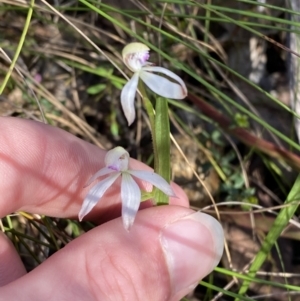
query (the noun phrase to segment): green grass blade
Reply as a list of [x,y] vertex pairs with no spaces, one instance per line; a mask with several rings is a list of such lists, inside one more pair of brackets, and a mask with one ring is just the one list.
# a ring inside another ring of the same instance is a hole
[[[141,37],[119,22],[104,12],[85,0],[80,0],[80,1],[111,22],[122,29],[141,42],[145,44],[155,51],[160,55],[165,58],[175,66],[191,76],[210,91],[211,93],[219,96],[223,100],[236,108],[241,112],[245,114],[258,123],[273,133],[281,139],[297,150],[300,150],[299,144],[295,142],[274,128],[266,122],[225,94],[213,85],[209,83],[203,78],[197,74],[186,65],[180,62],[175,58],[173,58],[150,43],[145,39]],[[257,90],[266,95],[270,99],[297,118],[300,118],[296,112],[287,106],[255,84],[220,62],[206,54],[202,51],[185,42],[182,39],[175,36],[150,24],[147,24],[138,18],[124,13],[116,9],[111,8],[111,9],[144,25],[175,41],[179,42],[193,50],[197,51],[205,58],[212,61],[223,68],[252,86]],[[233,23],[233,19],[222,14],[219,13]],[[202,8],[203,4],[196,4]],[[107,5],[101,4],[102,6],[107,8]],[[254,31],[249,29],[249,27],[244,27],[250,31]]]
[[255,277],[256,278],[248,276],[250,275],[245,275],[239,272],[232,271],[224,268],[216,267],[214,270],[214,271],[230,277],[235,277],[239,279],[247,281],[252,282],[258,283],[262,285],[266,285],[270,287],[274,287],[292,290],[295,291],[300,291],[300,287],[295,285],[285,284],[278,282],[266,280]]
[[[298,204],[290,204],[292,205],[282,208],[277,217],[271,229],[263,242],[260,250],[256,256],[251,266],[250,265],[248,276],[255,277],[255,275],[266,259],[271,249],[274,245],[282,232],[289,222],[289,221],[293,216],[295,212],[298,207]],[[299,174],[284,204],[288,204],[297,200],[300,200],[300,176]],[[245,280],[242,285],[239,291],[239,294],[244,295],[247,291],[251,282],[247,280]]]
[[19,43],[12,61],[8,71],[6,74],[4,79],[0,87],[0,95],[2,94],[14,69],[17,61],[18,59],[24,43],[29,27],[33,12],[34,2],[34,0],[31,0],[27,15],[26,21],[25,22],[24,27]]
[[252,301],[254,300],[248,297],[247,297],[239,296],[241,295],[229,291],[221,288],[217,286],[211,284],[203,281],[201,281],[200,284],[201,285],[212,290],[223,293],[226,296],[228,296],[236,298],[236,300]]

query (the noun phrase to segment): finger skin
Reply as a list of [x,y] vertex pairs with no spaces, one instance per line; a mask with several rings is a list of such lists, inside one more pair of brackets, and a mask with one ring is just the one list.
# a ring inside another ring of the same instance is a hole
[[[177,206],[164,206],[145,209],[139,212],[135,223],[130,232],[125,231],[120,217],[96,228],[76,239],[69,244],[27,275],[5,286],[0,289],[0,300],[38,301],[43,300],[52,301],[56,300],[93,301],[139,300],[150,301],[176,301],[183,297],[177,295],[176,300],[172,298],[173,293],[165,256],[160,243],[160,233],[167,225],[183,217],[190,215],[193,210]],[[195,261],[195,267],[202,269],[200,274],[196,275],[196,279],[203,277],[212,270],[205,263],[216,255],[213,240],[209,229],[202,227],[199,233],[199,243],[193,240],[192,244],[203,252],[203,261],[199,260]],[[181,254],[183,261],[185,254]]]
[[1,232],[0,233],[0,287],[5,285],[17,279],[26,274],[26,271],[24,266],[18,254],[13,245],[7,237]]
[[[2,118],[0,120],[0,137],[1,141],[0,148],[0,217],[19,210],[59,217],[67,217],[76,218],[89,187],[83,188],[88,179],[98,170],[103,167],[105,151],[98,148],[62,130],[37,122],[14,118]],[[6,239],[0,237],[3,241],[0,245],[3,244],[0,261],[0,266],[6,268],[0,269],[0,285],[16,279],[25,272],[24,268],[13,247]],[[114,189],[110,189],[88,217],[100,223],[113,218],[120,216],[120,206],[119,187],[114,185]],[[188,201],[184,193],[177,185],[172,184],[178,198],[172,198],[169,202],[188,207]],[[149,167],[135,160],[131,160],[131,168],[149,170]],[[141,208],[152,206],[151,202],[142,202]],[[140,182],[140,186],[148,190],[152,188],[145,183]]]
[[[3,116],[0,120],[0,171],[0,217],[19,210],[59,217],[76,218],[89,187],[84,188],[85,184],[94,173],[104,166],[105,151],[70,134],[60,129],[47,125],[38,122]],[[114,185],[105,195],[88,217],[107,220],[120,215],[120,191],[118,185]],[[184,193],[178,186],[173,185],[178,198],[171,199],[171,204],[179,204],[183,206],[188,206],[188,201]],[[150,170],[149,167],[135,160],[130,160],[130,168]],[[152,188],[148,183],[139,182],[140,186],[148,191]]]

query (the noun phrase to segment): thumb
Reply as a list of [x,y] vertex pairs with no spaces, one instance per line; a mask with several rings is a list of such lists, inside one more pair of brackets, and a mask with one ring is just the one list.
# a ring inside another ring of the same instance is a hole
[[201,278],[208,274],[218,263],[223,251],[223,232],[219,223],[212,217],[202,213],[196,213],[189,209],[177,206],[163,206],[146,209],[138,212],[135,223],[129,233],[124,229],[120,218],[110,221],[92,230],[76,239],[55,254],[33,271],[0,289],[0,300],[50,300],[72,300],[77,301],[102,300],[140,300],[177,301],[193,289]]

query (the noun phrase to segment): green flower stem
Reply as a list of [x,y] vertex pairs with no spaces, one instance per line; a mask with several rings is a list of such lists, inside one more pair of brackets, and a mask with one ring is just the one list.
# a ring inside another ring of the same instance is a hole
[[150,123],[150,127],[152,138],[153,147],[154,155],[154,168],[155,172],[157,172],[158,166],[158,162],[159,162],[158,158],[158,154],[156,142],[155,121],[155,112],[152,104],[146,93],[146,91],[143,83],[140,80],[139,85],[139,90],[142,96],[143,103],[149,118]]
[[[156,145],[158,156],[158,164],[156,172],[160,175],[170,184],[171,173],[170,160],[170,128],[169,119],[168,104],[167,99],[160,97],[156,98],[156,103],[155,110],[156,108],[155,125],[155,133]],[[154,189],[155,197],[157,204],[162,205],[169,203],[169,197],[163,193],[158,189]]]
[[[141,81],[139,84],[139,90],[142,95],[143,103],[149,117],[151,130],[154,158],[154,171],[165,179],[169,184],[171,175],[170,168],[170,136],[169,138],[170,131],[168,111],[168,103],[166,99],[160,98],[156,98],[156,110],[155,112],[153,106],[146,93],[144,85]],[[154,197],[156,204],[160,205],[169,204],[169,197],[158,189],[154,188]]]

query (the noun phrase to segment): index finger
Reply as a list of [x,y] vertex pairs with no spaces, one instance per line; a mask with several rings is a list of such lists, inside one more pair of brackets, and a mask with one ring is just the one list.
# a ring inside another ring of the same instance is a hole
[[[1,117],[0,123],[0,217],[19,210],[59,217],[76,217],[80,209],[83,200],[90,187],[83,188],[88,179],[98,170],[104,166],[105,151],[72,135],[60,129],[47,125],[38,122],[8,117]],[[119,185],[113,185],[97,205],[90,216],[114,216],[119,215],[120,200]],[[187,206],[188,202],[185,194],[177,185],[173,186],[178,199],[170,199],[172,204]],[[130,164],[133,169],[150,169],[149,167],[135,160],[131,160]],[[151,189],[151,185],[140,181],[140,186],[147,190]]]

